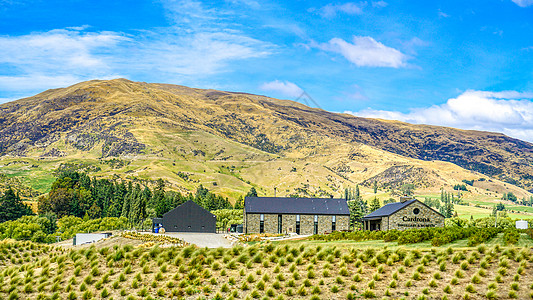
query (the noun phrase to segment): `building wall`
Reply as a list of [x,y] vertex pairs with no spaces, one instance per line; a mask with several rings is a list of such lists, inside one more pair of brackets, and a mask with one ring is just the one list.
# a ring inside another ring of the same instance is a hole
[[310,235],[314,233],[314,215],[300,215],[300,234],[303,235]]
[[[259,233],[260,214],[246,214],[244,220],[245,233]],[[300,234],[305,235],[314,234],[314,215],[300,215]],[[278,234],[278,214],[264,214],[264,232],[267,233]],[[282,214],[282,232],[296,232],[296,215],[292,214]],[[332,231],[332,215],[318,215],[318,233],[321,234]],[[349,230],[349,216],[345,215],[336,215],[336,231]]]
[[259,233],[260,215],[258,214],[246,214],[246,216],[244,226],[245,224],[244,232],[247,233]]
[[[382,220],[382,226],[383,230],[390,230],[393,229],[402,230],[414,228],[435,227],[444,227],[444,217],[432,209],[419,202],[414,202],[414,203],[400,210],[392,215],[388,216],[388,228],[385,229],[384,223],[387,223],[384,217]],[[428,218],[430,222],[422,221],[406,221],[402,218],[409,218]],[[420,211],[418,215],[413,214],[413,210],[417,207]]]
[[348,231],[349,229],[349,219],[350,219],[349,215],[340,215],[342,216],[337,216],[336,227],[337,229],[335,230],[340,231]]
[[199,232],[216,233],[216,216],[212,214],[192,201],[188,201],[163,215],[162,221],[166,232]]
[[383,217],[381,221],[381,227],[382,229],[380,230],[385,230],[383,231],[389,230],[390,224],[390,222],[389,217]]
[[[296,232],[296,215],[282,215],[282,220],[283,232],[294,233]],[[301,217],[303,216],[300,216],[300,225],[301,223]],[[277,229],[277,222],[276,224],[276,231]],[[301,224],[300,227],[301,229]]]
[[276,214],[264,214],[264,232],[266,233],[270,233],[277,234],[278,232],[278,215]]

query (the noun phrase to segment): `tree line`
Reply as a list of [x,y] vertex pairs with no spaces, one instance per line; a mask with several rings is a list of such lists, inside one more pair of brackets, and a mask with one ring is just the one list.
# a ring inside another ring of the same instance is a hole
[[154,187],[142,186],[138,183],[104,179],[90,178],[87,174],[74,171],[66,171],[61,173],[53,184],[48,195],[38,198],[38,214],[52,213],[58,217],[71,216],[93,219],[109,217],[124,217],[134,224],[139,223],[148,218],[160,217],[167,212],[185,202],[191,200],[209,211],[221,209],[228,209],[233,207],[227,198],[212,193],[200,184],[195,193],[183,194],[179,192],[165,190],[165,183],[162,179],[158,179]]

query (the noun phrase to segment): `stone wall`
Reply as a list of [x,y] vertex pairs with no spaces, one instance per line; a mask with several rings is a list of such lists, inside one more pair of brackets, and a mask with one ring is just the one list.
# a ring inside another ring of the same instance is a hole
[[300,234],[303,235],[309,235],[313,234],[314,230],[314,215],[300,215]]
[[[246,214],[244,218],[244,232],[249,233],[259,233],[260,214]],[[300,215],[300,235],[309,235],[314,233],[314,215]],[[264,214],[264,232],[267,233],[278,234],[278,214]],[[282,232],[296,232],[296,215],[288,214],[282,214]],[[331,232],[332,226],[332,215],[318,215],[318,233],[322,234],[326,232]],[[337,231],[349,229],[349,216],[345,215],[338,215],[336,218],[336,229]]]
[[[291,233],[295,233],[296,231],[296,215],[282,215],[282,222],[283,232]],[[300,215],[300,219],[301,221],[301,217]]]
[[245,214],[243,230],[244,233],[259,233],[260,226],[260,215],[258,214]]
[[349,229],[349,219],[350,219],[349,215],[340,215],[342,216],[337,216],[336,225],[336,230],[339,231],[348,231]]
[[264,232],[267,233],[277,234],[278,232],[278,215],[276,214],[264,214]]
[[[444,217],[438,213],[436,211],[417,201],[393,214],[387,218],[382,218],[382,230],[389,230],[394,229],[403,230],[413,228],[436,227],[444,227]],[[413,212],[415,208],[419,208],[419,212],[416,216]],[[416,220],[412,219],[416,218]]]

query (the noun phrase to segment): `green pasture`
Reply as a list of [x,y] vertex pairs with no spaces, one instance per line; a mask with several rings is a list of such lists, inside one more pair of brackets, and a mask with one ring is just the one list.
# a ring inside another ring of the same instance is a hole
[[[445,249],[449,247],[456,249],[470,249],[475,247],[467,247],[468,239],[457,240],[451,243],[436,247],[431,245],[431,241],[426,241],[421,243],[409,244],[404,244],[400,245],[396,242],[385,242],[382,240],[360,241],[341,240],[337,241],[311,240],[304,239],[306,240],[284,241],[272,242],[275,244],[287,244],[301,246],[299,245],[314,246],[320,245],[329,246],[336,246],[340,248],[366,248],[395,249],[399,248],[428,250],[433,248],[440,249]],[[533,247],[533,240],[527,234],[522,233],[518,242],[516,245],[510,245],[513,247]],[[498,245],[505,247],[503,240],[503,233],[499,233],[498,236],[490,240],[485,243],[486,246],[491,246]]]

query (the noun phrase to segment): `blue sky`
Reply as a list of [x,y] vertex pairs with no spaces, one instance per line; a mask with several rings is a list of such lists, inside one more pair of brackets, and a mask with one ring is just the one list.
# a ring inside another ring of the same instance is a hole
[[64,87],[84,80],[122,77],[137,81],[173,83],[196,87],[248,92],[286,99],[295,99],[305,92],[323,109],[362,116],[401,120],[413,123],[432,124],[468,129],[498,131],[524,140],[533,141],[533,0],[437,1],[359,1],[355,2],[303,1],[274,2],[249,0],[201,1],[106,1],[50,0],[46,1],[0,0],[0,103],[35,94],[49,88]]

